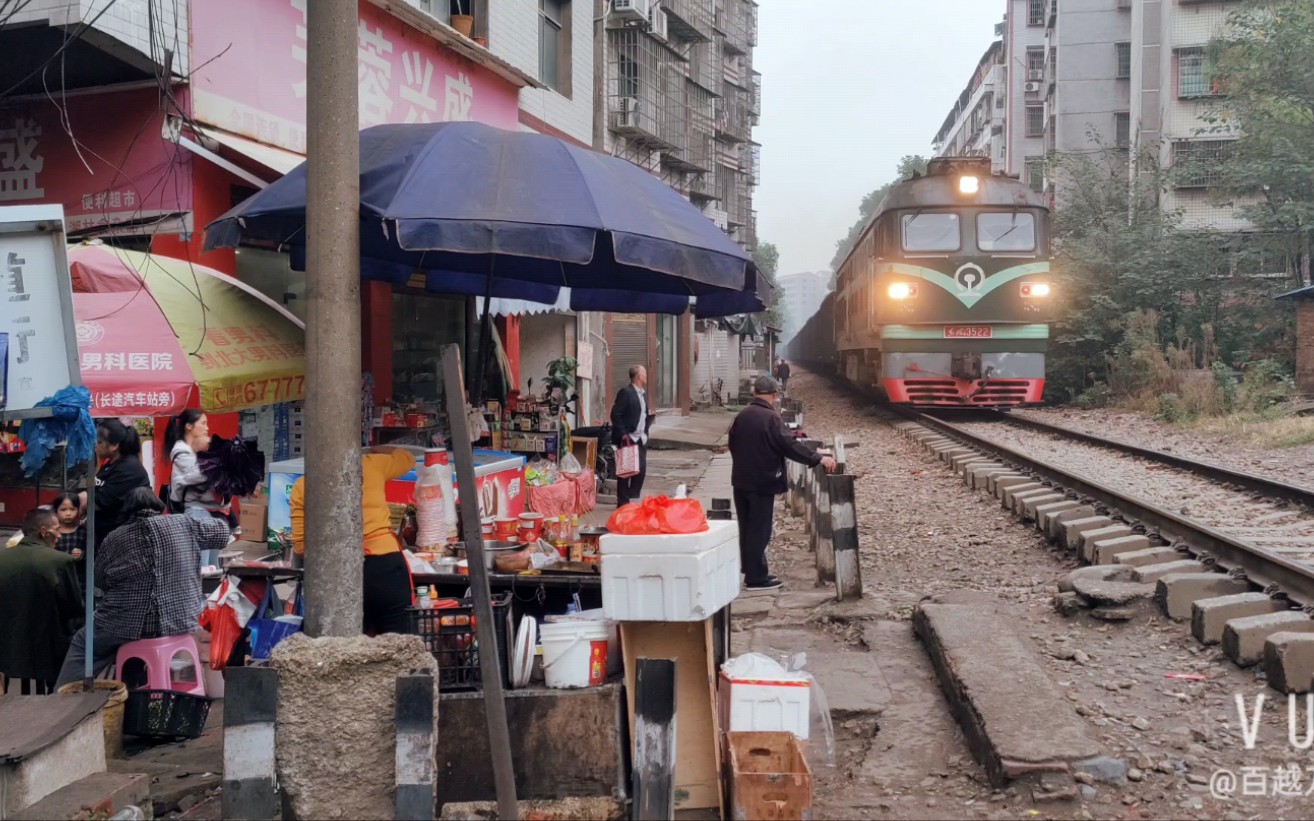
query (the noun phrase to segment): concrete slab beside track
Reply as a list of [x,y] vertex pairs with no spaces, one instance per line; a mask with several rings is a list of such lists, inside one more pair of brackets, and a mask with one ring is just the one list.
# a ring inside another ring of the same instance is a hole
[[1008,619],[990,605],[926,603],[920,603],[913,614],[914,629],[927,650],[946,697],[974,753],[997,788],[1017,781],[1030,788],[1037,798],[1075,797],[1074,771],[1079,763],[1099,757],[1102,750],[1041,666],[1033,651],[1013,632]]

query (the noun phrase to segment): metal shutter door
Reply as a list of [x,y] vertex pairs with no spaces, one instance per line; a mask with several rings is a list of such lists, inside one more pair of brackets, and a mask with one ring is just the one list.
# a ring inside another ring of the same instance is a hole
[[647,316],[643,314],[618,314],[612,316],[611,335],[611,357],[609,398],[614,397],[619,390],[630,382],[629,368],[635,364],[647,366],[648,358],[648,328]]

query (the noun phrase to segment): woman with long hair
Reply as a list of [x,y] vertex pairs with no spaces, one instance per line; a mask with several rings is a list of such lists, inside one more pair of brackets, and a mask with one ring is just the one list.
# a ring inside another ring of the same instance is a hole
[[[98,548],[109,533],[121,525],[127,518],[124,507],[129,496],[138,488],[150,489],[151,481],[140,460],[141,444],[136,430],[115,419],[100,419],[97,424],[96,456],[102,465],[96,476],[94,543]],[[86,491],[79,493],[79,502],[85,513],[87,503]]]
[[77,559],[82,558],[86,537],[86,530],[79,499],[74,492],[64,492],[57,495],[49,507],[55,513],[58,523],[59,539],[56,545],[57,549]]
[[171,468],[169,494],[172,509],[199,518],[223,518],[232,525],[230,501],[216,493],[199,464],[198,455],[209,449],[211,441],[207,416],[199,409],[187,409],[171,420],[165,434],[165,446],[169,450]]

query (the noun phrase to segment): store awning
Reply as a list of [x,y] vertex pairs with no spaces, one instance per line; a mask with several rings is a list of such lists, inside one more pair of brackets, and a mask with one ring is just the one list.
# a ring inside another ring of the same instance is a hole
[[205,131],[205,136],[211,138],[220,144],[225,152],[230,151],[247,158],[275,172],[280,176],[286,174],[305,161],[305,157],[299,154],[263,144],[231,133],[211,129]]
[[191,125],[184,131],[180,119],[171,117],[165,131],[166,138],[177,142],[180,146],[249,183],[256,188],[263,189],[304,162],[305,156],[271,146],[222,130]]
[[[548,304],[522,300],[499,298],[491,298],[489,312],[491,316],[519,316],[552,313],[566,313],[571,311],[570,302],[570,288],[562,288],[555,304]],[[477,315],[482,317],[484,300],[476,297],[475,302]]]

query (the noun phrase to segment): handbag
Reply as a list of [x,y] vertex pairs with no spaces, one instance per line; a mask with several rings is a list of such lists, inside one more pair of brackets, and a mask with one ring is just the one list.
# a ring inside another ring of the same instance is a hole
[[639,446],[631,441],[627,434],[622,441],[622,446],[616,450],[616,477],[621,478],[629,478],[637,475],[640,471],[640,457]]

